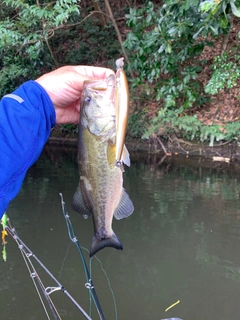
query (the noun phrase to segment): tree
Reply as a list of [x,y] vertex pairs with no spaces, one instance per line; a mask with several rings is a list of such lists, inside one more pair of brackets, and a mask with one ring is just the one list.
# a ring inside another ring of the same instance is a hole
[[76,0],[56,0],[55,2],[49,1],[42,3],[38,0],[34,4],[33,1],[11,0],[4,0],[1,6],[2,12],[8,12],[9,15],[0,21],[0,30],[1,34],[0,41],[0,65],[1,69],[0,78],[1,85],[0,94],[2,95],[14,89],[20,79],[36,77],[39,71],[39,67],[49,63],[49,55],[56,66],[58,63],[55,58],[53,52],[49,43],[49,39],[53,37],[56,30],[64,27],[67,23],[72,15],[79,15],[79,7]]

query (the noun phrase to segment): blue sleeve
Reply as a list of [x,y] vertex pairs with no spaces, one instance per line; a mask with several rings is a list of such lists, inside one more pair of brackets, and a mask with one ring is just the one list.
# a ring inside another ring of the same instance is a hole
[[44,88],[34,81],[27,81],[11,94],[4,96],[0,102],[0,219],[6,210],[10,202],[19,192],[28,168],[35,163],[40,155],[43,148],[49,137],[52,128],[56,123],[56,117],[54,107],[47,93]]

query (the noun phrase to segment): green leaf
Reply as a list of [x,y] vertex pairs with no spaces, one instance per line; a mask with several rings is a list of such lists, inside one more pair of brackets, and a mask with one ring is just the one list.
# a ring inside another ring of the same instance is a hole
[[206,0],[208,1],[204,1],[200,3],[200,10],[203,12],[207,12],[211,10],[216,4],[215,4],[214,0]]
[[206,26],[202,26],[197,32],[193,34],[193,39],[196,39],[199,35],[200,33],[204,28]]
[[227,28],[229,23],[225,15],[223,16],[221,16],[220,19],[220,25],[223,29]]
[[169,42],[168,44],[167,42],[167,45],[166,52],[170,54],[172,51],[172,47]]
[[148,14],[146,18],[146,22],[149,23],[152,19],[152,14]]
[[235,16],[240,17],[240,9],[236,7],[234,1],[231,1],[230,3],[232,11]]

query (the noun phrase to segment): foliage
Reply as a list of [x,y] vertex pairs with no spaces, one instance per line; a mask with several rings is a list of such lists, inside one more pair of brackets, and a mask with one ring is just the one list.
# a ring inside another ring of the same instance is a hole
[[[80,0],[23,0],[5,0],[0,3],[0,30],[1,34],[0,43],[0,64],[1,72],[0,77],[1,85],[0,94],[3,95],[13,90],[25,80],[36,78],[41,74],[61,65],[72,64],[78,64],[99,65],[114,68],[116,59],[119,55],[120,47],[116,37],[116,33],[112,25],[108,19],[103,27],[97,14],[92,11],[94,9],[93,2],[86,3],[80,14],[79,6]],[[119,11],[123,14],[123,10]]]
[[218,91],[225,88],[229,89],[232,88],[237,85],[237,81],[240,77],[240,55],[238,54],[234,54],[230,62],[229,53],[225,53],[221,56],[217,56],[214,58],[214,62],[212,66],[213,72],[211,76],[211,78],[207,85],[205,87],[205,92],[207,93],[214,94],[218,93]]
[[49,39],[54,36],[55,30],[64,26],[72,14],[79,14],[79,9],[77,4],[77,0],[56,0],[55,2],[47,1],[41,4],[37,1],[34,5],[31,1],[13,0],[4,0],[0,8],[9,13],[8,17],[1,17],[0,26],[1,37],[0,40],[0,62],[1,74],[0,78],[1,84],[0,94],[3,95],[7,92],[13,90],[18,83],[26,78],[32,78],[38,75],[40,67],[46,69],[50,66],[51,58],[55,60],[49,44]]
[[60,127],[62,132],[69,134],[72,133],[78,133],[78,125],[76,124],[62,124]]
[[[213,66],[212,64],[213,73],[209,82],[205,87],[205,93],[216,94],[220,90],[225,88],[229,89],[237,85],[236,81],[240,78],[240,66],[239,61],[240,55],[236,54],[230,57],[231,51],[228,53],[224,52],[222,56],[215,56]],[[210,0],[205,0],[200,5],[201,10],[208,13],[208,19],[210,19],[217,14],[221,13],[220,25],[224,27],[227,23],[228,20],[232,19],[233,16],[240,17],[240,3],[238,3],[238,8],[236,5],[237,1],[233,0],[218,1]]]
[[[216,57],[213,64],[213,73],[210,80],[205,89],[199,81],[198,76],[204,66],[205,61],[201,61],[199,57],[206,45],[213,46],[212,40],[228,33],[231,27],[232,19],[240,16],[240,7],[239,0],[208,0],[204,1],[196,0],[166,0],[161,4],[153,4],[153,2],[141,1],[136,8],[131,8],[126,17],[129,30],[124,45],[128,50],[130,64],[128,68],[135,72],[136,77],[133,81],[133,86],[137,87],[144,84],[149,99],[158,101],[159,109],[157,117],[150,122],[149,110],[140,108],[129,117],[129,130],[132,135],[137,137],[154,133],[165,132],[174,130],[181,133],[190,139],[199,137],[202,141],[208,139],[212,145],[214,140],[229,137],[236,138],[230,126],[225,133],[221,127],[215,126],[211,129],[207,126],[201,125],[195,117],[189,116],[195,106],[201,107],[210,94],[216,94],[220,89],[233,87],[240,76],[239,65],[239,54],[228,53],[220,57]],[[97,15],[92,14],[92,2],[86,2],[87,6],[80,12],[79,6],[80,0],[3,0],[0,4],[0,69],[1,95],[8,93],[25,80],[38,77],[40,73],[45,72],[61,64],[82,64],[103,65],[113,68],[120,49],[113,26],[107,24],[103,28]],[[124,9],[114,14],[121,19]],[[71,131],[75,128],[62,128]],[[238,124],[235,129],[238,133]],[[122,34],[127,30],[123,29]]]
[[167,114],[166,117],[161,117],[161,122],[159,122],[159,118],[152,126],[151,129],[146,132],[143,136],[143,138],[149,138],[152,132],[156,132],[159,127],[164,129],[167,134],[175,133],[188,140],[199,140],[202,142],[209,141],[209,145],[213,146],[215,141],[228,140],[226,141],[237,140],[240,134],[240,122],[232,122],[226,123],[224,127],[218,124],[206,125],[204,124],[194,116],[171,117]]
[[[134,87],[147,83],[146,92],[154,99],[159,102],[160,109],[157,117],[153,120],[144,137],[167,130],[181,132],[190,139],[198,138],[202,141],[209,139],[212,146],[214,140],[220,140],[229,137],[235,137],[234,133],[223,133],[221,127],[216,125],[211,127],[203,125],[195,117],[186,115],[193,106],[200,106],[207,98],[206,93],[210,93],[210,85],[204,91],[198,79],[198,73],[202,71],[203,62],[198,59],[206,44],[210,46],[214,44],[210,40],[218,37],[229,32],[233,15],[238,16],[238,9],[235,1],[226,0],[222,1],[209,0],[201,2],[200,0],[187,1],[176,0],[172,1],[166,0],[163,5],[155,5],[151,2],[139,9],[131,8],[127,16],[127,25],[130,29],[124,44],[129,51],[130,68],[135,71],[137,76],[134,80]],[[230,86],[234,84],[239,75],[237,68],[234,70],[235,76],[228,74],[227,78],[220,80]],[[225,68],[234,67],[226,61]],[[217,87],[217,81],[211,85]],[[212,79],[216,79],[215,74]],[[215,64],[216,68],[220,67]]]
[[146,108],[144,108],[139,111],[135,111],[134,113],[129,116],[128,123],[128,131],[131,136],[137,138],[141,138],[146,131],[148,127],[150,120],[149,121],[148,111],[150,111]]
[[[225,21],[229,19],[228,18],[227,15],[231,12],[234,16],[239,17],[240,17],[240,5],[238,1],[232,0],[222,0],[218,1],[212,0],[206,0],[200,3],[200,11],[209,13],[208,19],[212,18],[215,15],[221,15],[221,20],[220,22],[223,26],[227,23],[223,21],[225,17]],[[239,7],[235,6],[237,2]]]
[[197,56],[202,52],[206,41],[197,39],[200,27],[202,33],[208,34],[209,30],[208,26],[202,27],[202,15],[198,12],[199,1],[183,2],[177,0],[173,1],[166,1],[164,5],[156,9],[151,1],[147,6],[138,10],[130,8],[130,12],[127,16],[127,24],[131,29],[124,44],[127,49],[135,53],[130,55],[130,68],[136,71],[138,76],[135,80],[135,86],[144,83],[148,80],[149,85],[148,90],[149,94],[153,94],[152,89],[153,89],[156,100],[163,99],[166,106],[174,106],[179,105],[180,98],[183,109],[191,107],[197,99],[199,92],[199,84],[197,80],[197,73],[201,71],[201,61],[195,61],[193,66],[188,64]]
[[[65,44],[70,43],[72,47],[71,50],[66,50],[64,56],[64,60],[66,64],[75,64],[79,63],[83,64],[94,65],[100,63],[113,68],[115,64],[114,62],[119,55],[119,45],[115,38],[116,38],[115,32],[114,28],[110,25],[105,25],[103,29],[99,24],[99,21],[93,17],[85,21],[79,26],[74,30],[65,31],[64,38],[65,36]],[[56,35],[56,41],[59,42],[63,36],[62,30],[58,40],[58,35]],[[56,53],[56,55],[63,54],[61,46]]]

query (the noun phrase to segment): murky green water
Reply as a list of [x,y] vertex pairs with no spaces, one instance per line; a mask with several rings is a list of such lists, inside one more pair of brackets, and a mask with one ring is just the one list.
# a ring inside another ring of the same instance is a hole
[[[239,317],[240,279],[240,182],[237,168],[228,164],[216,164],[214,169],[205,168],[206,161],[169,159],[161,163],[160,159],[147,159],[139,158],[136,163],[133,156],[132,167],[125,172],[125,187],[135,205],[135,213],[127,219],[113,222],[113,228],[125,247],[121,252],[108,247],[97,254],[110,281],[115,295],[119,320],[132,320],[159,319],[177,317],[187,320],[234,320]],[[46,150],[36,165],[31,168],[25,180],[21,193],[12,203],[8,211],[9,215],[21,238],[88,313],[89,307],[89,296],[85,285],[86,281],[81,261],[76,248],[69,240],[66,225],[62,213],[59,192],[63,193],[74,228],[81,245],[89,249],[92,236],[92,219],[85,220],[70,208],[70,201],[77,185],[78,175],[75,151]],[[0,301],[1,319],[27,319],[42,320],[46,318],[19,250],[13,239],[8,236],[7,253],[7,262],[0,261]],[[98,261],[94,258],[92,268],[92,277],[106,320],[115,319],[114,305],[107,281]],[[61,291],[51,295],[63,319],[74,320],[84,318]],[[45,286],[52,286],[53,282],[38,269]],[[180,299],[180,303],[165,313],[165,309]],[[94,310],[92,314],[93,319],[99,319]],[[88,253],[84,254],[88,262]]]

